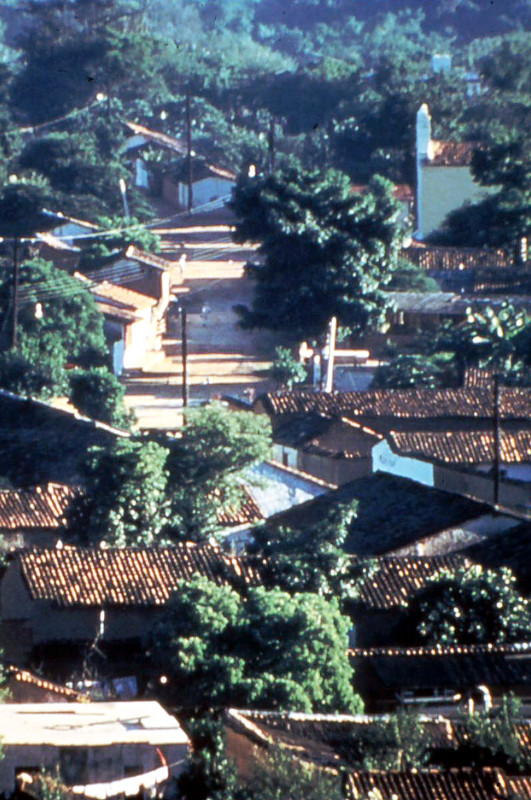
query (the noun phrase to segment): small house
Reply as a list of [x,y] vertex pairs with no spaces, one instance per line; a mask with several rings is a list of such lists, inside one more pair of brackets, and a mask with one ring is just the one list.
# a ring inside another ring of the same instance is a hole
[[66,509],[77,493],[71,486],[49,483],[44,485],[23,489],[0,489],[0,549],[9,549],[14,547],[41,546],[53,546],[60,535]]
[[189,739],[177,721],[156,702],[135,701],[131,702],[7,704],[0,706],[0,735],[3,745],[3,757],[0,762],[0,791],[10,797],[17,787],[30,786],[44,768],[53,774],[58,767],[61,781],[75,793],[87,797],[102,798],[128,794],[138,794],[144,789],[156,792],[182,771],[190,751]]

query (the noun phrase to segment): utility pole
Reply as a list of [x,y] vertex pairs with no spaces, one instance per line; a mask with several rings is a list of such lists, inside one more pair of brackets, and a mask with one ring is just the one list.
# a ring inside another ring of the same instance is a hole
[[329,337],[328,356],[327,371],[325,387],[325,391],[329,393],[333,392],[333,378],[337,327],[337,319],[335,316],[331,318],[329,325]]
[[494,458],[493,462],[494,476],[494,505],[498,507],[499,503],[500,475],[500,376],[496,372],[493,377],[493,402],[494,406],[493,410],[494,430]]
[[193,156],[192,145],[192,127],[191,104],[191,96],[190,87],[188,86],[186,94],[186,117],[187,139],[187,186],[188,190],[187,195],[187,204],[188,212],[191,213],[193,206],[193,175],[192,160]]
[[18,257],[19,239],[18,237],[14,237],[13,244],[13,310],[12,319],[11,342],[11,348],[15,348],[17,346],[18,334],[18,317],[19,295],[19,261]]
[[181,310],[182,340],[181,342],[182,362],[182,398],[183,408],[186,408],[188,404],[188,394],[187,371],[187,313],[186,308],[182,305]]

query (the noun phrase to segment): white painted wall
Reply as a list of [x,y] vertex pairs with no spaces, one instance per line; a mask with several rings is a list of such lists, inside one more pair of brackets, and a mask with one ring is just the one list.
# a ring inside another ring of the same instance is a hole
[[[207,203],[230,194],[232,189],[235,185],[234,181],[220,178],[212,178],[210,177],[193,183],[193,206],[196,207]],[[178,201],[181,206],[186,207],[188,202],[188,189],[186,184],[178,183]]]
[[372,464],[373,472],[382,472],[410,479],[429,487],[434,487],[434,469],[433,465],[415,458],[407,457],[398,455],[392,451],[387,441],[383,440],[372,448]]

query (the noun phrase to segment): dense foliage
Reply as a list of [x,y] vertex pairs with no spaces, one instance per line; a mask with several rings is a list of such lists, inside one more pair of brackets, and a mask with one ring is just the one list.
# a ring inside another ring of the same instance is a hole
[[169,700],[187,707],[204,707],[275,708],[308,711],[361,711],[361,704],[352,687],[353,674],[347,655],[349,620],[341,615],[336,601],[308,593],[290,595],[278,589],[248,588],[244,596],[233,590],[196,576],[175,596],[168,607],[165,621],[154,635],[154,642],[160,665],[168,679]]

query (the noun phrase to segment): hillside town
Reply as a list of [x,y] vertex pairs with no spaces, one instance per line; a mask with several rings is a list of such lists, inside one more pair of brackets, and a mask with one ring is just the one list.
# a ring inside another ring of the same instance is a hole
[[0,782],[5,800],[146,800],[531,800],[531,43],[531,1],[511,0],[486,9],[480,0],[329,0],[4,0],[0,7]]

